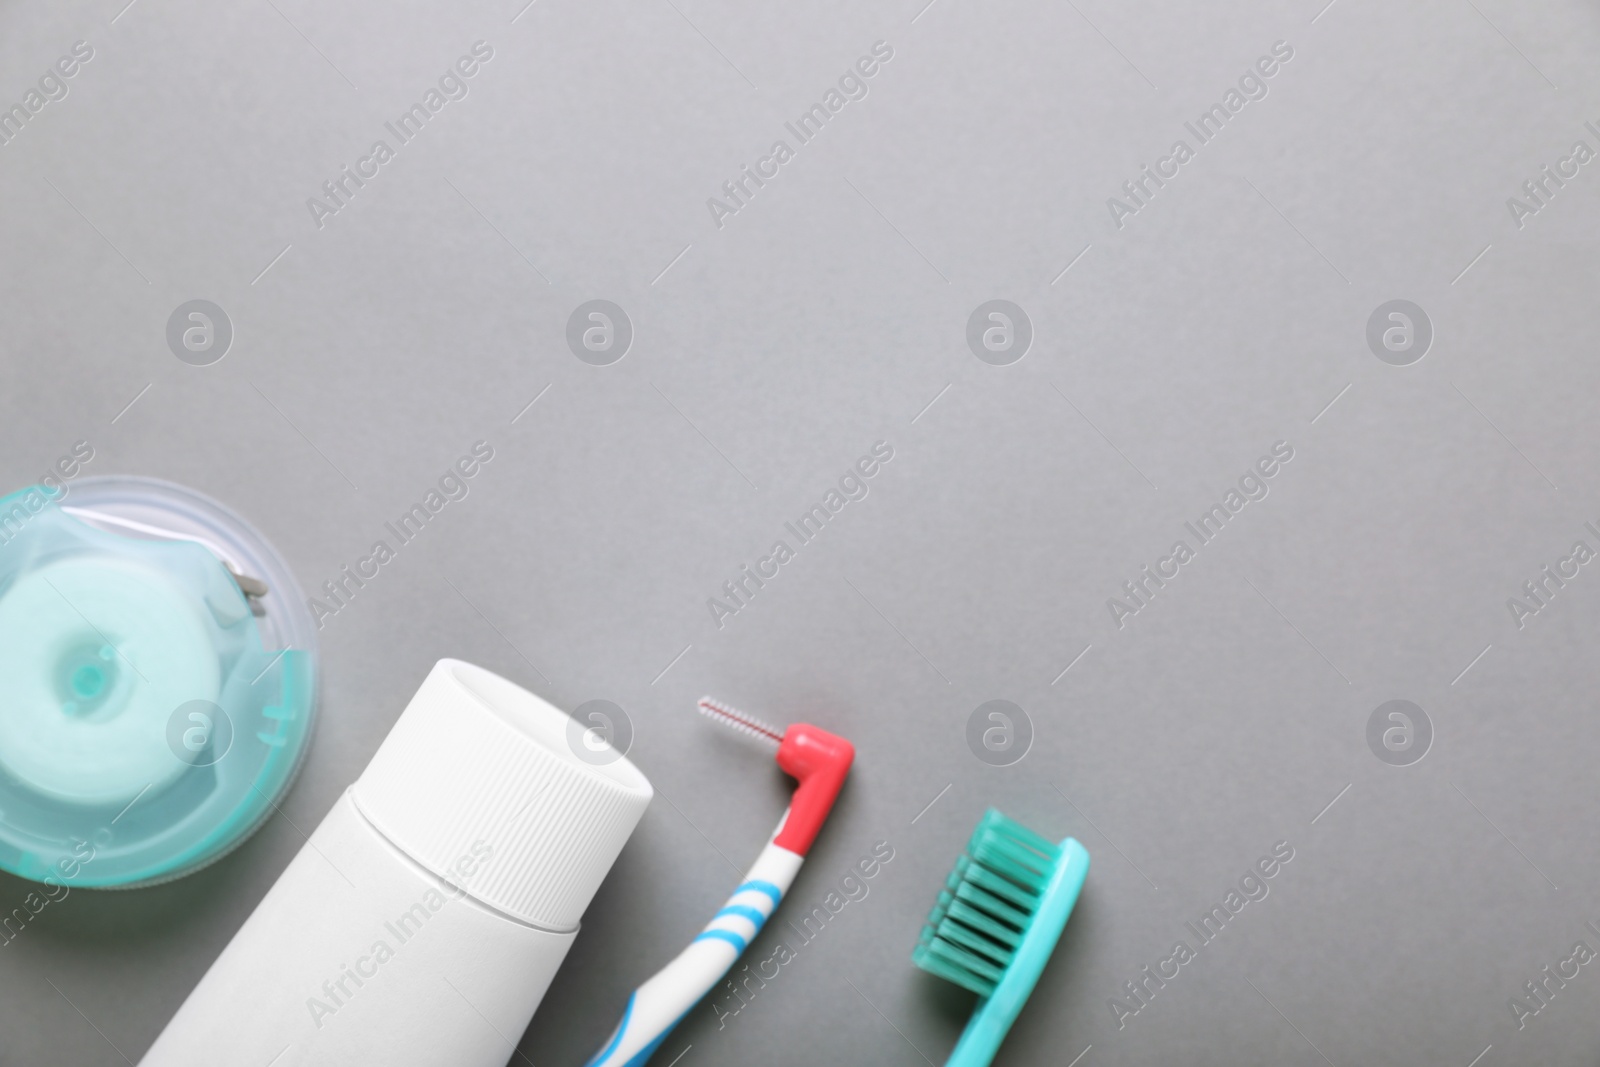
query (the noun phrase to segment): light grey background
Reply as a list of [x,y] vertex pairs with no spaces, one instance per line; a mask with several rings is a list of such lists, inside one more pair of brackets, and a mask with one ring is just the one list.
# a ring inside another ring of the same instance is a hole
[[[1519,631],[1506,602],[1600,520],[1594,338],[1600,163],[1590,163],[1519,229],[1505,201],[1600,123],[1600,14],[1592,3],[1516,4],[1509,0],[980,3],[951,0],[763,6],[711,1],[432,3],[98,1],[0,5],[0,104],[12,105],[79,39],[95,56],[0,154],[3,486],[25,485],[81,438],[96,449],[87,473],[146,473],[193,485],[244,512],[279,545],[309,591],[356,559],[478,439],[496,452],[473,486],[323,629],[322,725],[281,816],[224,862],[173,885],[128,893],[75,892],[0,951],[0,1063],[118,1064],[137,1059],[374,748],[436,657],[458,655],[499,671],[566,707],[608,698],[632,716],[635,760],[659,788],[515,1060],[577,1064],[605,1038],[629,989],[689,941],[771,829],[788,787],[768,758],[693,714],[706,691],[779,723],[808,720],[853,738],[861,755],[846,792],[789,901],[810,908],[879,840],[895,850],[881,874],[736,1017],[697,1008],[661,1050],[662,1064],[942,1062],[972,1000],[908,962],[925,911],[985,805],[1088,846],[1095,864],[1063,943],[999,1060],[1015,1064],[1594,1064],[1600,972],[1587,966],[1520,1032],[1508,1001],[1600,924],[1600,858],[1596,854],[1600,565],[1587,566]],[[827,530],[719,630],[705,604],[879,439],[895,456]],[[1105,604],[1279,440],[1295,455],[1255,501],[1120,630]],[[481,38],[495,57],[345,208],[318,230],[305,204]],[[1119,230],[1106,203],[1280,39],[1295,52],[1255,100]],[[881,39],[895,54],[854,101],[719,230],[705,205]],[[1279,840],[1295,857],[1217,939],[1120,1029],[1110,1004]],[[1389,699],[1414,700],[1434,724],[1432,751],[1411,767],[1385,765],[1366,744],[1367,717]],[[1037,736],[1021,763],[991,768],[966,747],[968,714],[993,698],[1024,707]],[[566,348],[567,315],[591,298],[623,306],[636,334],[620,363],[590,367]],[[236,334],[224,360],[194,368],[166,348],[168,314],[197,297],[224,307]],[[1424,360],[1390,367],[1366,348],[1367,316],[1391,298],[1419,303],[1436,331]],[[1021,305],[1035,332],[1025,359],[996,368],[967,349],[967,315],[991,298]],[[27,883],[0,876],[0,906],[19,904]]]

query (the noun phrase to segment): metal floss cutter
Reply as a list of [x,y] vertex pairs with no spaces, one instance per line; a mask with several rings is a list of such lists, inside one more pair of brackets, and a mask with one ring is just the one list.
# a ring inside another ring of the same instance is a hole
[[195,491],[154,478],[87,477],[59,490],[33,486],[0,498],[0,869],[37,881],[88,887],[131,887],[171,880],[221,858],[257,828],[292,782],[308,744],[314,720],[317,660],[314,623],[288,567],[261,535],[226,507]]

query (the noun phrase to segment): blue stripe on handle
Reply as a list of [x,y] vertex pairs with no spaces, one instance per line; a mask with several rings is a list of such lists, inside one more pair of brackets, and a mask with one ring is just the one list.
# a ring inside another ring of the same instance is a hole
[[626,1063],[622,1067],[643,1067],[670,1034],[673,1028],[669,1027]]
[[747,941],[738,935],[725,930],[715,929],[705,931],[694,939],[697,942],[705,940],[719,940],[727,942],[735,948],[736,953],[742,953],[747,945]]
[[654,1039],[634,1056],[621,1067],[643,1067],[687,1014],[690,1009],[686,1009],[684,1013],[674,1020]]
[[[589,1067],[603,1063],[620,1045],[628,1029],[634,1007],[634,995],[631,994],[621,1023],[604,1048],[589,1061]],[[722,908],[713,919],[713,923],[726,916],[735,916],[749,920],[758,932],[769,917],[757,908],[746,905],[730,904]],[[622,1067],[641,1067],[656,1051],[684,1016],[680,1015],[647,1045],[626,1062]],[[748,891],[760,892],[771,899],[774,910],[782,900],[783,892],[773,883],[762,880],[750,880],[737,887],[732,896]],[[722,941],[732,946],[737,954],[742,954],[748,944],[746,939],[733,932],[722,929],[706,929],[694,941],[711,940]]]
[[586,1067],[593,1067],[607,1059],[619,1045],[628,1029],[628,1025],[632,1015],[636,993],[630,993],[623,1018],[617,1027],[609,1042],[587,1062]]
[[772,883],[761,880],[753,880],[744,883],[735,890],[733,896],[737,896],[741,892],[748,890],[753,890],[761,892],[769,896],[775,907],[780,903],[783,895],[781,890]]
[[762,928],[767,916],[755,908],[743,905],[729,905],[720,910],[713,919],[712,924],[724,916],[733,915],[748,919],[758,931]]

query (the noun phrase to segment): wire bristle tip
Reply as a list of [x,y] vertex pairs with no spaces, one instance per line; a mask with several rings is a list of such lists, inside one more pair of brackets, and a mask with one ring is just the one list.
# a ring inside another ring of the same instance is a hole
[[747,735],[775,745],[781,743],[785,732],[759,719],[709,697],[703,697],[698,701],[697,708],[702,714],[731,728]]

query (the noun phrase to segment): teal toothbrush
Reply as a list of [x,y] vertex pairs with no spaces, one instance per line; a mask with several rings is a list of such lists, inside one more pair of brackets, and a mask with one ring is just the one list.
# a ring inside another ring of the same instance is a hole
[[945,1067],[983,1067],[990,1064],[1038,980],[1073,908],[1089,868],[1089,854],[1077,840],[1068,837],[1057,845],[991,808],[983,815],[931,913],[911,958],[916,966],[975,992],[981,998]]

